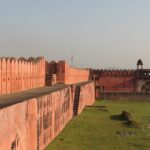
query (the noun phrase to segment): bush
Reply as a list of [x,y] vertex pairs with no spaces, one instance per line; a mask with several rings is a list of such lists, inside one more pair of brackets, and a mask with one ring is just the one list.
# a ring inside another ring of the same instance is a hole
[[138,122],[137,118],[133,113],[126,111],[122,111],[122,117],[127,121],[125,122],[128,126],[133,127],[139,128],[140,126],[139,122]]

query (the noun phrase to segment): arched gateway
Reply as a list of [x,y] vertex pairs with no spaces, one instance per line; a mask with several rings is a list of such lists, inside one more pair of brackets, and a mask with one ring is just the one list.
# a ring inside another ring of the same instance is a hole
[[150,93],[150,80],[148,81],[144,82],[146,83],[141,87],[141,92],[143,92]]

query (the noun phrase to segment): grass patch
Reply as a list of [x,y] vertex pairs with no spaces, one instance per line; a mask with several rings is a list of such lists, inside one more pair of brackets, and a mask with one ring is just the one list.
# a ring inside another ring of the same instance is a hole
[[[72,120],[66,127],[58,136],[47,148],[47,150],[128,150],[126,149],[133,150],[150,150],[150,103],[146,102],[132,102],[122,101],[124,102],[118,101],[108,101],[104,100],[102,101],[98,101],[91,107],[86,107],[82,114]],[[128,110],[132,114],[132,118],[140,124],[140,128],[132,128],[128,126],[124,125],[125,120],[120,113],[124,110]],[[135,116],[136,113],[136,118]]]

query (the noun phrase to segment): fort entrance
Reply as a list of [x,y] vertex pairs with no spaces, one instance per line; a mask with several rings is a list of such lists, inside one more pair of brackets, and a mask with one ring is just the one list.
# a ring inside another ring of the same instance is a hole
[[150,79],[148,82],[147,80],[143,86],[142,85],[141,92],[146,92],[150,93]]

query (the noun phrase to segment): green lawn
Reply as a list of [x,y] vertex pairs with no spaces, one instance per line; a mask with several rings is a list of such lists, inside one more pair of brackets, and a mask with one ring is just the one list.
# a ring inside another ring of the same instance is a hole
[[[89,107],[85,108],[82,114],[72,120],[66,127],[52,143],[48,146],[47,150],[150,150],[150,103],[146,102],[129,102],[109,101],[103,100],[105,101],[97,101],[93,107]],[[138,121],[140,125],[140,128],[129,127],[125,125],[123,120],[118,116],[123,110],[127,110],[131,112],[136,116]]]

